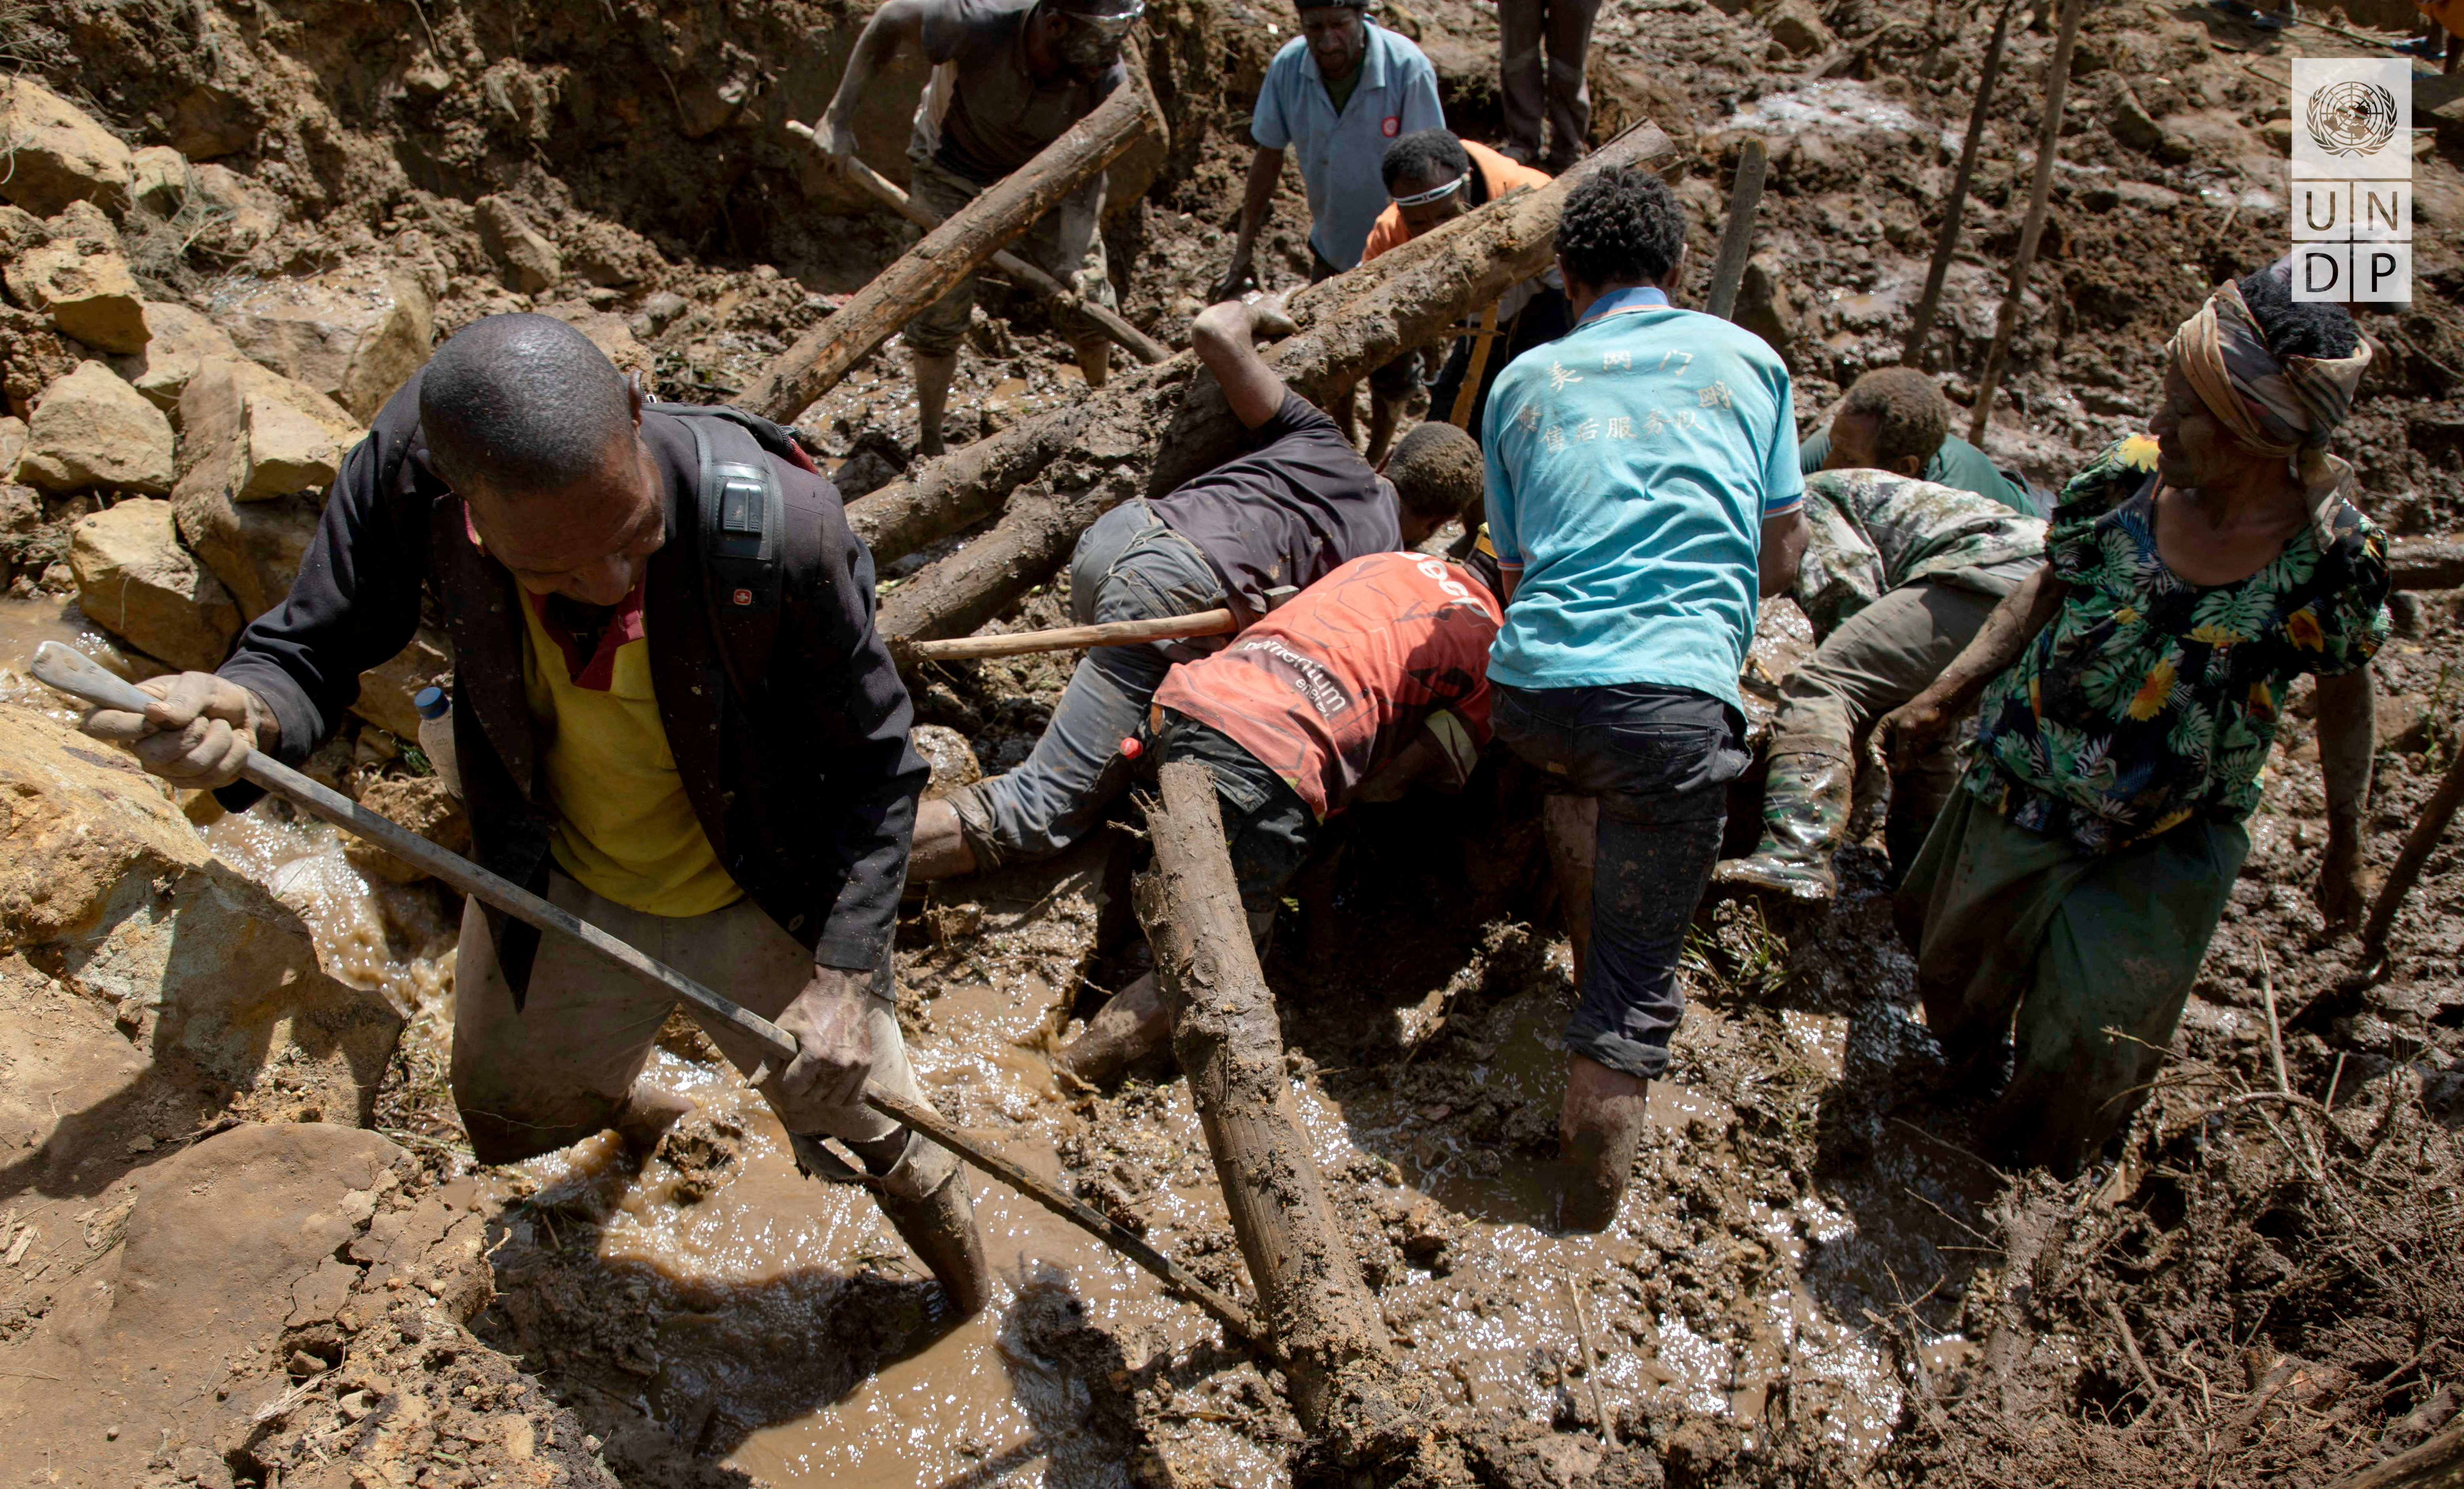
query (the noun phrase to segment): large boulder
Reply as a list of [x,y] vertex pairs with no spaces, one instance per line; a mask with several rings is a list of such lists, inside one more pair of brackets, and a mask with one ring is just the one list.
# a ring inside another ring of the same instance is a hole
[[225,659],[242,620],[229,590],[180,544],[171,501],[136,497],[84,517],[71,529],[70,560],[84,615],[144,652],[182,669],[211,669]]
[[180,470],[172,496],[178,531],[189,549],[229,588],[244,620],[253,620],[278,603],[287,592],[319,519],[322,490],[335,479],[343,454],[360,434],[357,424],[326,396],[251,362],[210,359],[187,385],[181,402]]
[[116,230],[92,203],[77,202],[48,223],[50,241],[25,251],[8,265],[4,276],[11,295],[20,303],[48,315],[61,333],[96,349],[118,354],[141,352],[149,338],[143,303]]
[[0,840],[0,954],[14,952],[77,996],[111,1014],[121,1034],[158,1064],[174,1063],[252,1097],[256,1108],[296,1118],[366,1122],[403,1021],[381,993],[357,990],[325,974],[300,918],[263,887],[214,856],[164,786],[124,755],[31,709],[0,705],[0,798],[8,803]]
[[149,339],[140,353],[113,360],[112,366],[142,394],[174,418],[176,429],[180,396],[202,364],[212,360],[244,361],[231,337],[202,313],[178,304],[147,300],[143,308]]
[[30,415],[33,404],[47,387],[76,369],[83,359],[82,348],[60,335],[45,316],[11,305],[0,305],[0,366],[5,366],[5,374],[0,376],[0,389],[5,389],[9,413],[21,418]]
[[116,216],[129,208],[132,184],[132,151],[99,122],[34,79],[22,74],[0,80],[0,146],[7,150],[11,165],[0,182],[0,197],[45,218],[58,213],[72,202],[90,201]]
[[342,270],[311,278],[270,284],[234,304],[221,319],[244,355],[272,370],[305,383],[334,399],[359,420],[367,421],[429,357],[433,330],[432,306],[427,292],[413,280],[376,270]]
[[15,480],[63,493],[97,487],[152,494],[167,493],[175,476],[173,433],[165,413],[101,362],[87,361],[45,389],[35,404]]
[[494,195],[480,198],[475,205],[474,221],[483,250],[498,264],[506,286],[518,293],[535,294],[555,286],[563,276],[562,259],[555,246],[533,226],[517,206],[505,197]]

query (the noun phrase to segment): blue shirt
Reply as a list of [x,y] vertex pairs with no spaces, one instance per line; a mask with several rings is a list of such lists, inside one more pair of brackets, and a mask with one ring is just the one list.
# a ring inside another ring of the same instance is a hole
[[1303,37],[1294,36],[1271,62],[1252,115],[1251,135],[1255,144],[1267,149],[1294,148],[1313,220],[1309,243],[1329,262],[1345,271],[1358,264],[1371,229],[1389,200],[1380,170],[1384,150],[1399,135],[1444,124],[1433,66],[1410,40],[1364,19],[1366,46],[1357,81],[1340,115],[1336,114],[1318,65]]
[[1736,682],[1755,628],[1761,522],[1797,507],[1804,499],[1788,372],[1761,339],[1709,315],[1672,309],[1657,289],[1627,289],[1605,296],[1573,330],[1515,359],[1496,379],[1485,419],[1489,535],[1504,568],[1520,575],[1488,667],[1492,680],[1527,690],[1643,683],[1693,689],[1743,709]]

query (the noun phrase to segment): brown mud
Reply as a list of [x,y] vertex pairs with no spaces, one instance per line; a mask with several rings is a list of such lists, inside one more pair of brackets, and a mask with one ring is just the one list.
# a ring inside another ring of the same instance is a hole
[[[1747,904],[1706,908],[1684,976],[1690,1005],[1624,1213],[1605,1236],[1559,1234],[1549,1196],[1570,971],[1539,850],[1537,785],[1501,762],[1458,798],[1356,809],[1299,885],[1267,953],[1294,1111],[1402,1368],[1537,1437],[1466,1442],[1470,1472],[1489,1483],[2326,1483],[2439,1431],[2463,1391],[2464,860],[2436,853],[2372,978],[2309,904],[2324,820],[2315,746],[2297,696],[2243,869],[2162,1086],[2113,1161],[2068,1187],[1995,1171],[1945,1097],[1870,844],[1847,855],[1841,901],[1819,920],[1767,921]],[[268,804],[206,825],[212,847],[306,916],[330,975],[385,995],[410,1018],[377,1102],[377,1127],[405,1151],[324,1276],[339,1288],[261,1353],[213,1364],[253,1425],[211,1454],[135,1462],[123,1483],[1275,1484],[1320,1468],[1281,1388],[1190,1308],[1031,1205],[973,1180],[1001,1288],[983,1318],[942,1332],[926,1281],[862,1193],[802,1179],[768,1111],[679,1018],[652,1069],[698,1106],[637,1171],[609,1138],[511,1170],[473,1170],[446,1087],[454,905],[437,888],[371,878],[325,830]],[[55,1],[0,20],[7,51],[140,144],[167,143],[253,182],[264,211],[208,213],[132,255],[147,295],[219,311],[268,280],[373,266],[420,285],[441,334],[499,309],[571,316],[668,397],[724,398],[894,253],[907,232],[808,165],[782,126],[823,106],[862,12],[839,3],[533,0],[501,7]],[[1789,358],[1809,422],[1862,369],[1898,360],[1991,18],[1928,1],[1607,0],[1592,66],[1599,136],[1647,117],[1680,144],[1699,299],[1738,142],[1763,136],[1772,167],[1740,315]],[[2193,5],[2098,5],[2080,40],[2045,249],[1986,446],[2047,484],[2143,417],[2166,336],[2211,283],[2282,252],[2284,58],[2365,50],[2316,27],[2271,38]],[[1128,1221],[1223,1290],[1251,1294],[1186,1084],[1156,1068],[1108,1097],[1057,1090],[1043,1054],[1146,962],[1128,899],[1144,849],[1132,813],[1060,862],[909,895],[896,966],[913,1062],[944,1111]],[[1248,96],[1291,24],[1283,11],[1173,0],[1148,11],[1146,77],[1174,128],[1116,167],[1108,246],[1126,315],[1173,344],[1230,249]],[[2464,138],[2445,115],[2417,134],[2415,302],[2361,317],[2381,350],[2345,439],[2372,515],[2399,535],[2464,528]],[[71,1190],[0,1193],[0,1351],[33,1340],[115,1266],[148,1177],[232,1120],[204,1100],[122,1141]],[[2387,650],[2371,863],[2383,867],[2461,740],[2464,591],[2400,596]],[[2049,28],[2016,28],[1932,360],[1965,398],[2017,233]],[[947,427],[955,449],[1087,392],[1032,297],[993,282],[968,338]],[[960,734],[988,772],[1022,759],[1060,691],[1067,658],[925,668],[918,716]],[[913,392],[893,344],[800,418],[853,495],[913,473]],[[60,606],[77,497],[51,499],[9,543],[0,656],[67,638],[140,676],[158,668]],[[1379,12],[1431,53],[1459,129],[1494,139],[1494,12],[1436,0]],[[402,741],[354,720],[309,770],[356,793],[421,773]],[[522,291],[477,221],[481,197],[510,201],[561,259],[554,283]],[[900,180],[915,73],[893,75],[861,122],[868,159]],[[1288,178],[1257,260],[1270,289],[1306,281],[1305,210]],[[1035,589],[993,624],[1023,628],[1066,618],[1059,585]],[[963,533],[884,566],[885,589],[973,539]],[[57,700],[6,670],[0,697],[58,712]]]

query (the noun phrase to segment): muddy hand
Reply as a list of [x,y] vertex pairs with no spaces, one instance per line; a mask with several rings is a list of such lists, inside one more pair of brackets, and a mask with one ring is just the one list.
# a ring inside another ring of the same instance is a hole
[[798,1041],[798,1054],[772,1081],[781,1101],[799,1106],[846,1107],[860,1105],[865,1084],[871,1075],[874,1054],[868,1020],[868,1002],[873,974],[817,967],[812,980],[775,1020],[781,1029]]
[[94,709],[81,720],[80,729],[93,737],[129,746],[144,769],[183,788],[214,789],[235,781],[252,749],[259,747],[262,726],[272,715],[254,693],[213,673],[191,671],[141,683],[140,690],[158,700],[142,713],[108,708]]
[[1286,296],[1281,292],[1264,296],[1249,304],[1250,319],[1253,336],[1260,340],[1272,340],[1297,334],[1298,326],[1288,308]]
[[1870,755],[1896,777],[1913,771],[1920,759],[1947,734],[1954,721],[1948,712],[1924,693],[1881,718],[1871,734]]

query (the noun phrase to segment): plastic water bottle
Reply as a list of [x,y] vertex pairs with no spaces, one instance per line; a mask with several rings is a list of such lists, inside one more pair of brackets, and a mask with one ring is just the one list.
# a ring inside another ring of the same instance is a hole
[[421,720],[418,729],[418,743],[437,776],[456,799],[463,796],[454,745],[451,697],[442,687],[430,686],[414,694],[413,702]]

